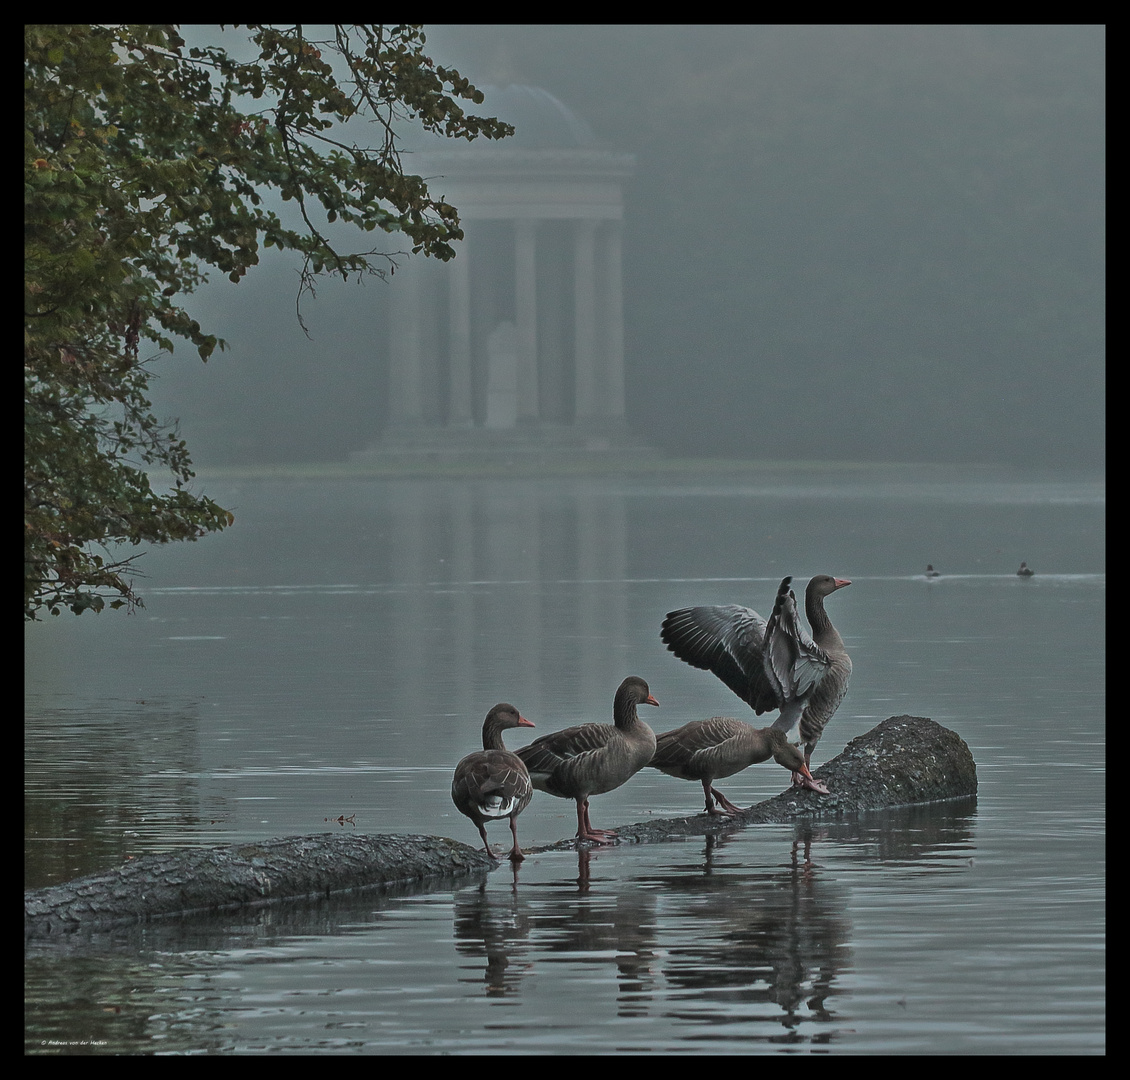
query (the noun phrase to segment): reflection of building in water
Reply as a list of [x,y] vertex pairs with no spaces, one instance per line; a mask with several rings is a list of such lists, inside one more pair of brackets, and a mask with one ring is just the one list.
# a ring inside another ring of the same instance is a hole
[[[484,712],[497,701],[509,700],[539,725],[551,714],[573,723],[591,720],[611,722],[613,692],[626,674],[620,654],[608,644],[627,641],[630,617],[625,599],[626,529],[624,498],[615,491],[596,491],[581,481],[391,481],[379,511],[385,526],[383,552],[373,551],[378,573],[404,589],[382,599],[382,625],[396,628],[378,647],[389,666],[382,679],[395,681],[397,694],[410,701],[409,716],[451,712],[452,703],[474,702]],[[577,702],[604,698],[607,689],[604,715],[567,715]]]
[[362,454],[540,448],[601,450],[626,445],[621,250],[622,189],[634,166],[633,156],[598,148],[590,128],[544,89],[512,85],[487,89],[482,111],[516,124],[516,136],[498,144],[481,139],[462,147],[414,153],[405,163],[429,179],[430,189],[458,208],[466,237],[449,263],[418,257],[405,261],[390,284],[388,417],[383,439]]

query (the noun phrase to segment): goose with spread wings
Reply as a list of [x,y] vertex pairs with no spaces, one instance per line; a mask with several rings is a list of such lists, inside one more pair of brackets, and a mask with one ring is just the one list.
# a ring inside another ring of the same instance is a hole
[[[824,599],[852,582],[824,574],[811,578],[805,592],[805,607],[811,633],[801,624],[790,576],[781,581],[770,618],[766,621],[754,610],[738,605],[695,606],[669,612],[662,623],[661,638],[674,655],[688,664],[712,672],[758,714],[778,710],[780,714],[770,727],[796,737],[804,749],[805,764],[809,767],[813,750],[847,692],[852,664],[842,639],[826,613]],[[795,770],[793,783],[826,794],[828,789],[820,782]]]

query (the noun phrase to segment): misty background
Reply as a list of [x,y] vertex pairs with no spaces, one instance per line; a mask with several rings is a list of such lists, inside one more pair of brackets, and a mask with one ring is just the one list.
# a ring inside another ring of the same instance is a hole
[[[603,148],[636,155],[636,170],[625,189],[624,286],[627,418],[633,434],[669,454],[786,460],[945,462],[1099,468],[1104,454],[1105,29],[1100,26],[473,26],[428,26],[428,54],[481,86],[523,83],[546,89],[587,122]],[[198,466],[342,460],[381,436],[385,414],[391,281],[325,282],[301,303],[309,338],[296,320],[297,261],[265,250],[260,264],[237,286],[217,275],[187,305],[204,327],[229,341],[205,366],[186,346],[154,363],[154,410],[179,422]],[[241,31],[208,34],[236,49]]]

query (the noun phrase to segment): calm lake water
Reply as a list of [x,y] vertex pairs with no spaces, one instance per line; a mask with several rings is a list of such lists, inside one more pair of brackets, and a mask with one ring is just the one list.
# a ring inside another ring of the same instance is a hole
[[[143,852],[334,830],[443,834],[477,845],[477,831],[449,803],[451,768],[479,744],[481,720],[496,701],[511,701],[544,732],[587,720],[610,721],[613,691],[625,674],[643,675],[662,705],[643,716],[658,731],[715,714],[754,716],[717,678],[676,661],[658,640],[664,612],[691,603],[739,602],[768,613],[780,577],[828,572],[854,581],[827,604],[855,662],[851,689],[814,755],[819,765],[888,715],[925,715],[957,731],[972,747],[981,785],[975,801],[893,811],[829,825],[752,827],[725,837],[530,855],[524,864],[420,894],[358,897],[30,945],[25,954],[25,1049],[39,1052],[700,1053],[1105,1053],[1105,496],[1101,479],[984,471],[876,469],[659,479],[219,481],[206,488],[238,521],[226,534],[146,554],[143,612],[53,619],[25,631],[25,886],[38,887],[109,867]],[[593,799],[593,823],[605,827],[702,810],[701,788],[646,769],[620,790]],[[539,793],[518,822],[525,848],[573,834],[574,805]],[[742,806],[782,791],[789,775],[770,762],[727,780],[721,790]],[[1028,581],[1014,576],[1022,558],[1037,570]]]

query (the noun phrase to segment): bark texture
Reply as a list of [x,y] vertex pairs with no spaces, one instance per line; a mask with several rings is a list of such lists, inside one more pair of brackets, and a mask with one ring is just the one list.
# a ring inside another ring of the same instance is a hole
[[416,883],[423,887],[431,880],[487,871],[494,865],[482,851],[447,838],[415,835],[380,835],[325,833],[232,846],[177,850],[139,857],[111,870],[47,888],[25,891],[25,935],[36,936],[87,927],[108,928],[165,916],[231,909],[287,898],[313,897],[349,889]]

